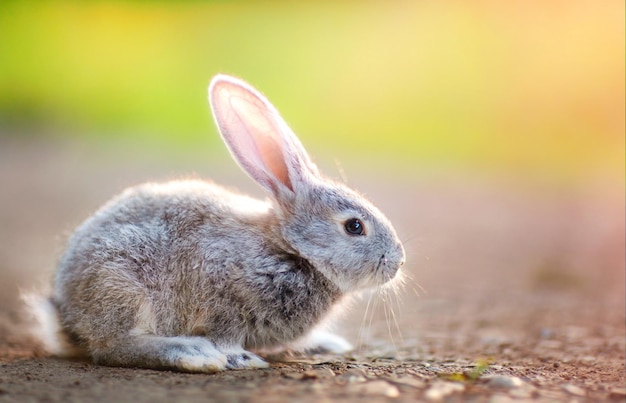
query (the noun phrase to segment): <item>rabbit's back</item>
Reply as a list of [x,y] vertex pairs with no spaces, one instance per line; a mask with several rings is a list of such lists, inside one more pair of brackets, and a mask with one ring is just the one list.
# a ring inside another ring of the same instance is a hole
[[[130,266],[125,266],[125,271],[148,283],[153,279],[149,276],[156,270],[162,272],[164,260],[172,260],[174,249],[186,248],[191,256],[201,251],[193,246],[208,236],[219,238],[233,234],[233,228],[247,230],[254,229],[253,222],[267,220],[268,203],[226,191],[220,187],[204,181],[174,181],[160,184],[149,183],[130,188],[110,201],[77,228],[68,241],[68,246],[60,262],[57,277],[57,286],[61,286],[73,277],[78,277],[81,273],[112,266],[117,262],[135,262]],[[252,237],[241,235],[238,240],[253,241]],[[199,227],[207,228],[200,232]]]

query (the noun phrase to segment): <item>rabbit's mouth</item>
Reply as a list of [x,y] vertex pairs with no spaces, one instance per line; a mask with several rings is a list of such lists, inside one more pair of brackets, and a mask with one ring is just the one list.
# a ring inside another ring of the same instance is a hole
[[403,260],[398,262],[393,261],[389,258],[387,254],[383,254],[379,259],[375,272],[380,275],[383,279],[383,283],[389,281],[394,278],[397,273],[404,262]]

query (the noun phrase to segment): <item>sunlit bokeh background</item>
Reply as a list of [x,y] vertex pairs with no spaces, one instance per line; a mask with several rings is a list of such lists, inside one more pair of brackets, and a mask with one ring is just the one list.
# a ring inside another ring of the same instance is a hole
[[[186,175],[194,172],[262,195],[230,161],[211,120],[206,98],[207,84],[219,72],[240,76],[268,95],[326,173],[345,178],[372,197],[397,225],[410,253],[410,272],[432,296],[447,279],[429,281],[428,274],[454,267],[463,279],[482,276],[474,268],[492,265],[507,276],[527,268],[526,283],[574,287],[581,282],[568,269],[577,265],[590,272],[606,269],[623,277],[625,85],[624,1],[325,1],[321,2],[253,1],[0,1],[0,164],[4,194],[0,196],[0,273],[26,287],[39,272],[51,273],[64,241],[62,235],[116,191],[138,182]],[[583,250],[585,260],[570,252]]]
[[220,71],[243,77],[268,94],[306,143],[343,159],[360,158],[367,167],[385,162],[475,167],[578,180],[595,175],[623,176],[624,116],[624,2],[617,0],[598,2],[593,1],[365,2],[153,2],[3,1],[0,10],[0,121],[3,136],[61,136],[115,141],[133,139],[145,148],[166,147],[182,153],[201,144],[208,152],[217,141],[204,98],[209,77]]

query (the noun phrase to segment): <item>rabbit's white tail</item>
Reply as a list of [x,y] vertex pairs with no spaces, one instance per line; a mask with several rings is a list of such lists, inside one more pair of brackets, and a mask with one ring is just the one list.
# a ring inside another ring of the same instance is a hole
[[33,293],[22,293],[21,297],[31,318],[29,333],[38,341],[41,343],[41,347],[48,353],[55,356],[68,357],[73,357],[81,355],[81,351],[71,343],[68,336],[61,327],[56,306],[52,300],[52,298]]

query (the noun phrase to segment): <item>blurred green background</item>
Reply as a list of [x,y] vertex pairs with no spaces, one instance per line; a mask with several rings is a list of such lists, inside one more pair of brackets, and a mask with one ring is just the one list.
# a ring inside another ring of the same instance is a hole
[[224,72],[243,77],[267,95],[314,154],[348,162],[354,160],[373,171],[389,163],[410,174],[426,167],[481,170],[493,174],[517,174],[556,183],[572,183],[602,177],[621,184],[624,176],[624,2],[620,0],[594,1],[397,1],[331,1],[315,2],[213,1],[109,1],[0,1],[0,136],[53,136],[146,150],[165,150],[175,158],[193,150],[224,153],[209,116],[205,87],[216,72]]

